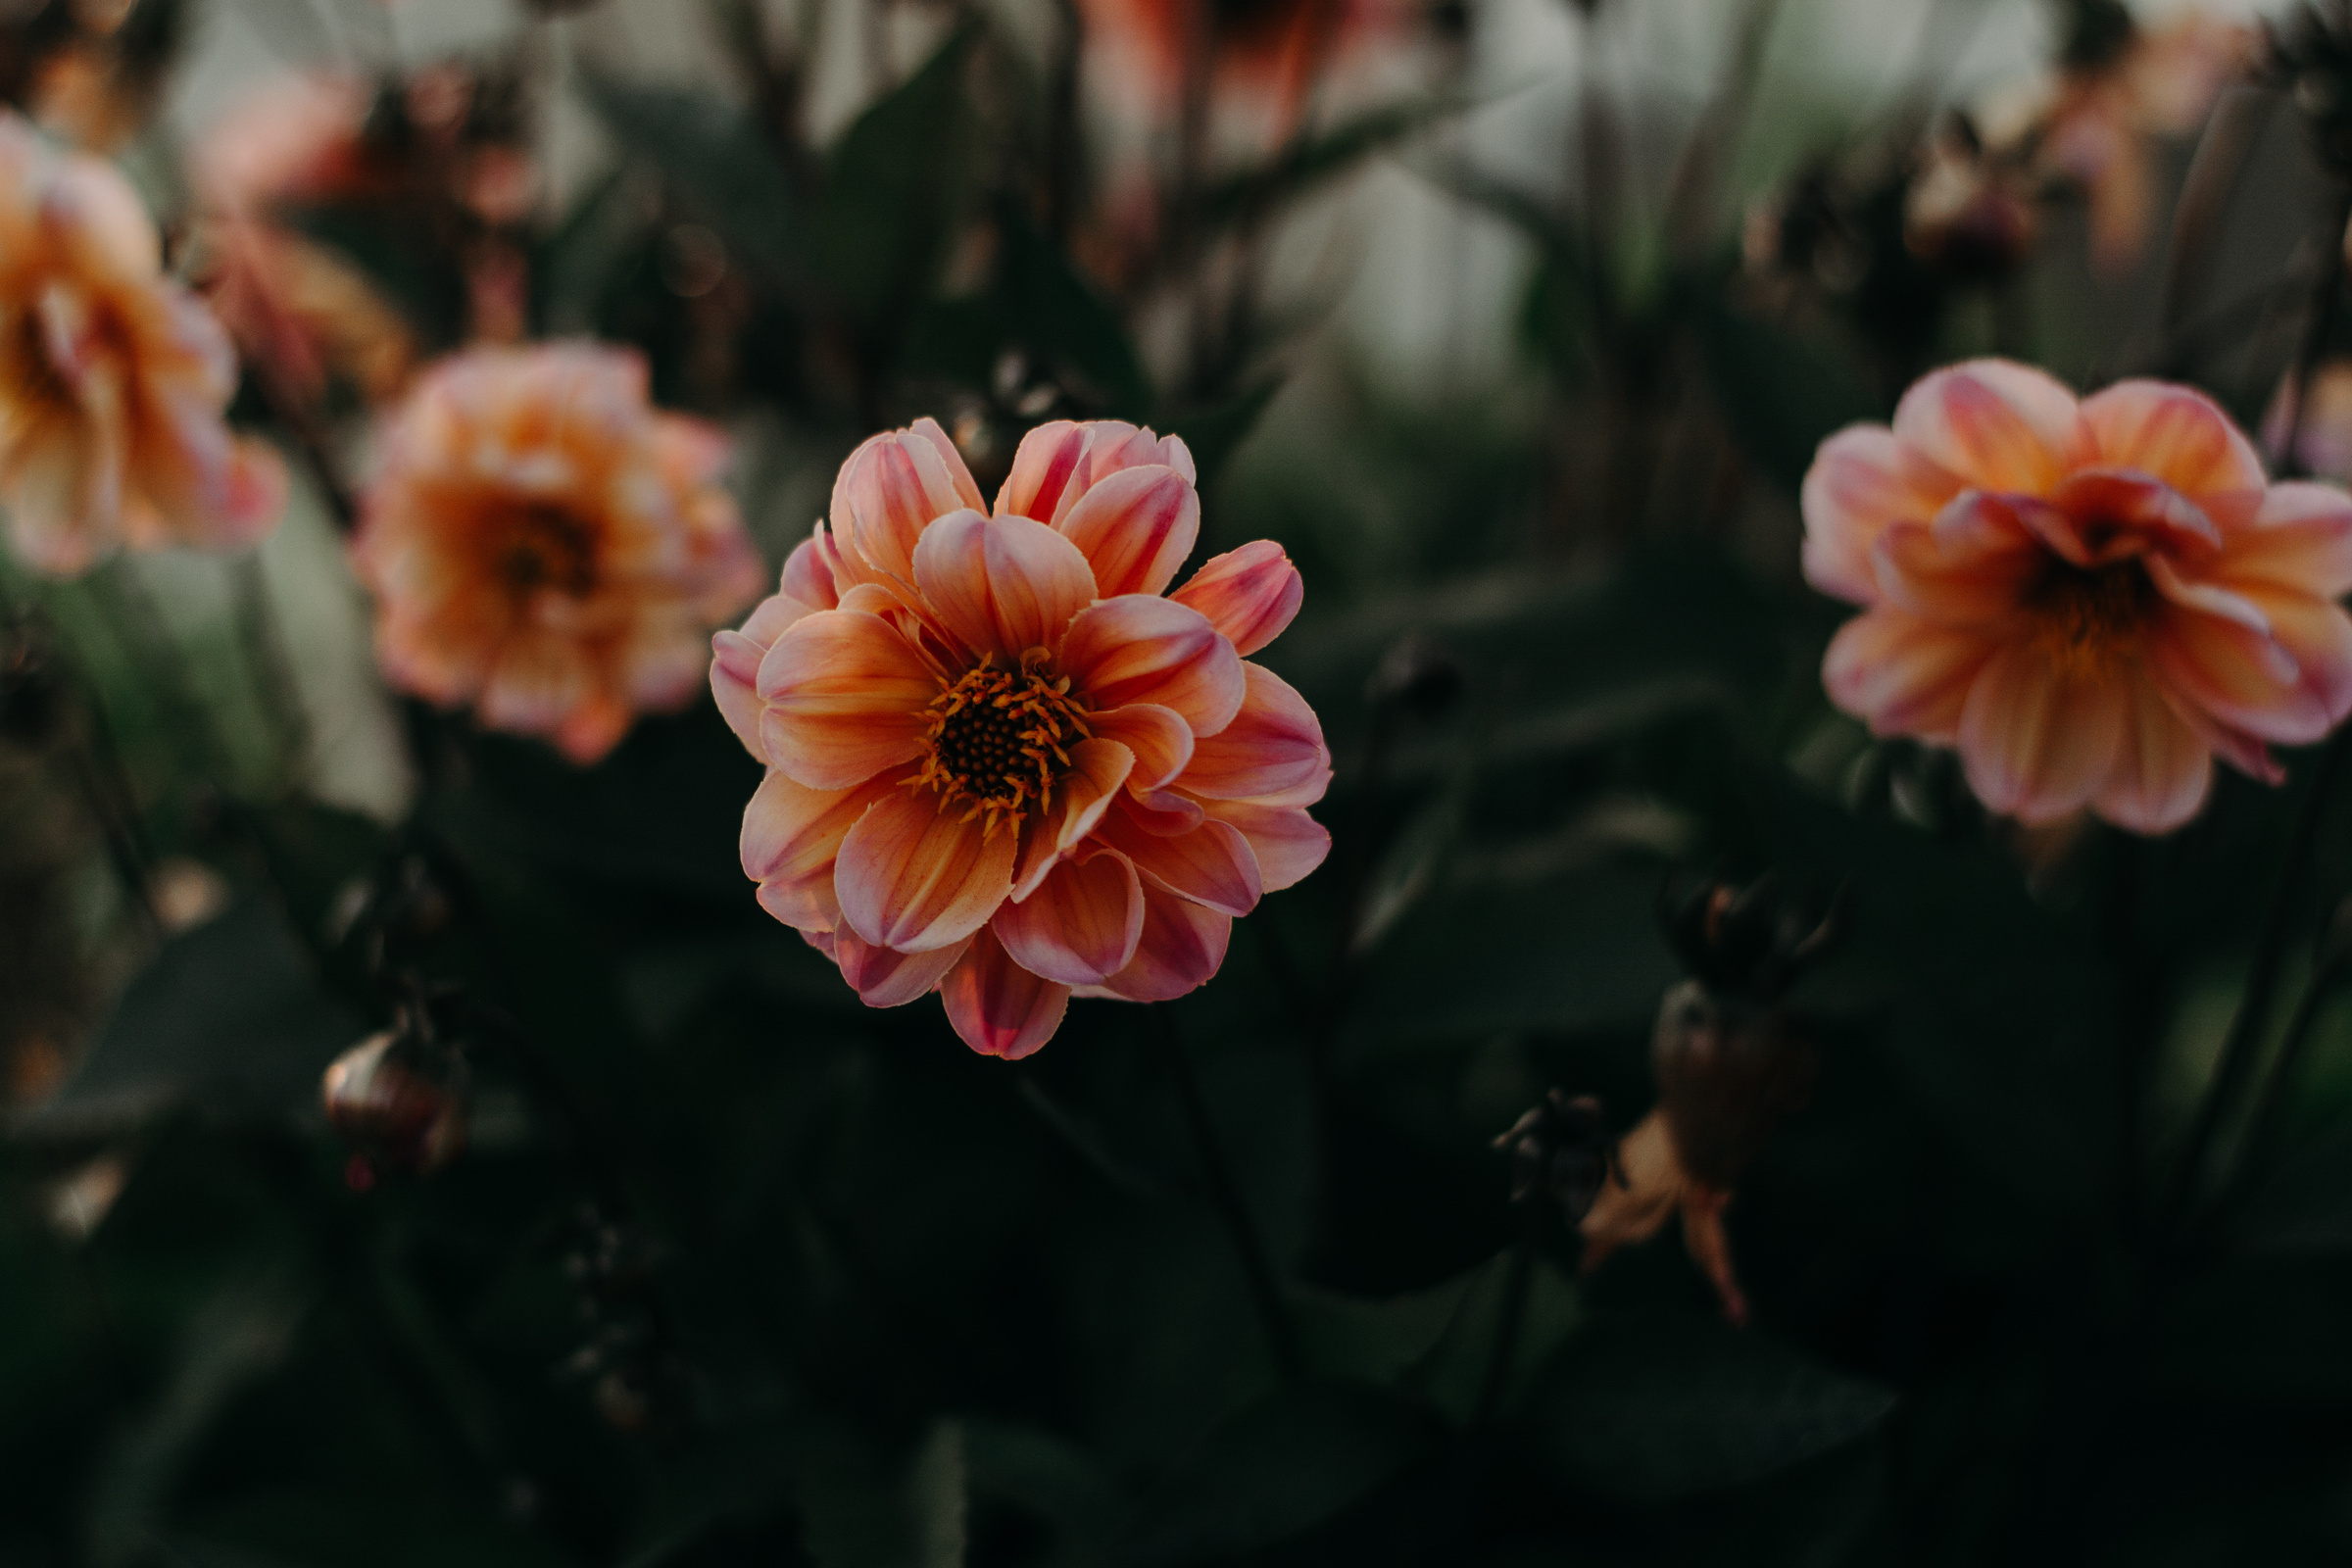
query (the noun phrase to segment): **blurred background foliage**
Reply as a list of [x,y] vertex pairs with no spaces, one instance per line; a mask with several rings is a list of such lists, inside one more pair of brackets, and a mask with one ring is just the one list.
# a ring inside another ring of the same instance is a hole
[[[2347,327],[2304,303],[2336,267],[2343,185],[2303,123],[2352,95],[2324,72],[2230,88],[2211,122],[2149,134],[2145,248],[2102,263],[2080,190],[2004,185],[1974,106],[2087,47],[2108,9],[2012,0],[1443,0],[1426,8],[1344,0],[632,0],[466,6],[412,0],[15,0],[0,8],[0,90],[60,135],[119,156],[247,355],[237,410],[302,467],[294,516],[253,559],[117,562],[75,585],[0,578],[0,1564],[934,1568],[998,1565],[2304,1562],[2352,1550],[2352,1019],[2333,993],[2352,824],[2312,810],[2315,756],[2276,791],[2228,775],[2201,820],[2166,840],[1987,821],[1945,754],[1873,738],[1821,695],[1818,662],[1840,610],[1801,586],[1795,488],[1818,441],[1940,362],[1998,350],[2085,383],[2142,371],[2195,378],[2249,423]],[[709,706],[644,723],[596,769],[384,695],[336,540],[375,408],[419,361],[473,340],[590,333],[641,348],[661,401],[727,421],[747,516],[778,563],[863,434],[934,414],[992,491],[1023,430],[1051,416],[1145,419],[1192,444],[1205,495],[1201,555],[1275,537],[1305,573],[1306,612],[1267,660],[1314,702],[1337,759],[1331,861],[1246,922],[1216,982],[1171,1008],[1243,1200],[1274,1260],[1289,1346],[1256,1313],[1145,1008],[1080,1002],[1048,1052],[1014,1066],[964,1052],[930,1006],[872,1012],[749,896],[733,842],[758,771]],[[1839,899],[1842,941],[1785,1000],[1814,1071],[1743,1171],[1724,1219],[1750,1318],[1736,1328],[1671,1226],[1589,1270],[1557,1206],[1519,1200],[1499,1136],[1557,1086],[1621,1133],[1653,1105],[1652,1027],[1687,963],[1658,918],[1662,889],[1704,873]],[[2240,1027],[2300,1052],[2260,1108],[2193,1125],[2258,951],[2282,1001]],[[428,1042],[354,1145],[319,1109],[327,1064],[395,1026]],[[330,123],[266,97],[286,72],[327,74],[351,107]]]

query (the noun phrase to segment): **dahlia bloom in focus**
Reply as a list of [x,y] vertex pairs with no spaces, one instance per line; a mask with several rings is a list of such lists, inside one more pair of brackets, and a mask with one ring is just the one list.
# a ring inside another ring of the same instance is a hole
[[940,990],[955,1030],[975,1052],[1019,1058],[1054,1035],[1072,993],[1149,1002],[1175,998],[1204,983],[1222,963],[1233,918],[1315,868],[1330,841],[1303,808],[1321,798],[1331,772],[1317,718],[1294,689],[1247,659],[1286,627],[1301,600],[1300,577],[1277,545],[1261,541],[1211,560],[1172,595],[1164,593],[1198,537],[1193,460],[1181,441],[1116,422],[1046,424],[1024,438],[991,516],[958,453],[929,419],[868,440],[844,464],[825,524],[787,561],[780,591],[715,643],[710,677],[723,713],[769,772],[746,810],[741,857],[764,908],[828,954],[868,1005],[893,1006]]
[[2144,380],[2124,381],[2082,401],[2042,371],[2001,361],[1979,361],[1931,373],[1904,395],[1891,426],[1854,425],[1825,441],[1803,484],[1805,575],[1819,589],[1868,608],[1832,641],[1823,674],[1832,699],[1883,734],[1904,734],[1958,748],[1971,787],[1989,808],[2039,824],[2083,808],[2135,832],[2164,832],[2193,817],[2208,793],[2213,755],[2267,782],[2283,776],[2266,747],[2316,742],[2352,709],[2352,620],[2334,601],[2352,586],[2352,499],[2329,485],[2268,482],[2255,450],[2219,408],[2194,389]]
[[377,657],[392,683],[447,707],[470,702],[486,726],[548,737],[573,761],[592,762],[615,745],[638,712],[683,707],[700,688],[708,631],[759,594],[762,566],[717,475],[727,457],[723,437],[705,423],[651,408],[643,360],[631,352],[586,344],[547,344],[525,349],[476,348],[423,372],[391,420],[351,550],[357,575],[377,597]]
[[284,500],[283,468],[269,448],[232,437],[221,416],[236,382],[236,360],[225,332],[198,300],[164,275],[158,232],[128,184],[110,165],[84,155],[54,153],[21,119],[0,112],[0,502],[6,502],[15,551],[33,569],[60,575],[75,574],[118,548],[236,547],[255,541],[276,524]]

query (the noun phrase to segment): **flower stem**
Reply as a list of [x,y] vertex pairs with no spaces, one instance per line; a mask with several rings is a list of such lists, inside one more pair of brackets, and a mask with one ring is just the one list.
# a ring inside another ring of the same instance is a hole
[[1471,1420],[1472,1428],[1484,1427],[1492,1421],[1500,1406],[1517,1354],[1531,1292],[1536,1251],[1539,1211],[1535,1203],[1528,1203],[1522,1232],[1511,1249],[1499,1321]]
[[2278,1125],[2322,1005],[2333,996],[2343,978],[2341,962],[2321,967],[2308,980],[2286,1027],[2281,1044],[2255,1097],[2233,1166],[2199,1227],[2200,1234],[2227,1221],[2255,1190],[2272,1165]]
[[306,770],[311,735],[291,656],[259,555],[249,551],[231,565],[241,650],[250,676],[276,732],[282,755],[283,777],[298,781]]
[[2196,1182],[2226,1110],[2240,1097],[2257,1065],[2302,881],[2335,782],[2352,748],[2352,725],[2338,729],[2322,754],[2295,822],[2236,1011],[2224,1042],[2220,1062],[2200,1106],[2159,1213],[2162,1230],[2176,1228],[2195,1194]]
[[1286,1380],[1296,1382],[1302,1376],[1302,1361],[1296,1334],[1261,1239],[1244,1203],[1220,1149],[1189,1056],[1169,1005],[1163,1003],[1148,1007],[1177,1090],[1208,1194],[1242,1264],[1256,1310],[1278,1367]]

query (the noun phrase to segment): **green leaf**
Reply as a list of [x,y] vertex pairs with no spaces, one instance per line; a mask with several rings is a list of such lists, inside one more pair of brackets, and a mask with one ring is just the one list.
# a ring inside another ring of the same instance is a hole
[[1875,1427],[1895,1405],[1893,1390],[1832,1370],[1757,1331],[1736,1329],[1711,1316],[1682,1315],[1597,1321],[1570,1341],[1520,1408],[1544,1451],[1565,1470],[1590,1485],[1636,1498],[1657,1500],[1754,1481],[1855,1440]]
[[570,1560],[539,1533],[484,1513],[462,1512],[427,1495],[356,1487],[310,1487],[252,1493],[203,1513],[186,1533],[188,1554],[164,1557],[171,1560],[292,1568],[409,1568],[427,1562],[439,1568],[561,1568]]
[[755,122],[709,92],[634,86],[590,74],[583,81],[587,99],[623,148],[651,162],[669,184],[749,264],[771,282],[789,286],[805,279],[808,270],[805,228],[788,172]]
[[1061,1528],[1081,1550],[1098,1553],[1111,1538],[1130,1504],[1116,1479],[1085,1451],[1056,1435],[1021,1423],[970,1418],[962,1423],[970,1492],[975,1496],[1010,1502]]
[[962,74],[973,33],[964,27],[952,35],[920,70],[859,117],[833,150],[819,220],[819,252],[828,284],[855,316],[870,317],[927,291],[947,234],[960,213],[972,149],[971,122]]
[[1207,191],[1202,202],[1203,220],[1211,227],[1219,227],[1268,213],[1280,203],[1290,201],[1346,172],[1368,156],[1390,149],[1417,132],[1489,100],[1449,92],[1369,111],[1295,147],[1264,164],[1222,180]]
[[[1682,972],[1654,926],[1658,872],[1645,868],[1602,867],[1530,880],[1457,878],[1420,900],[1386,938],[1388,950],[1410,956],[1410,962],[1372,963],[1350,1008],[1349,1041],[1362,1049],[1438,1039],[1456,1040],[1518,1027],[1562,1032],[1646,1024],[1664,991]],[[1476,975],[1476,985],[1434,985],[1432,977]]]
[[1104,401],[1108,413],[1142,416],[1152,397],[1144,368],[1117,312],[1055,247],[1052,246],[1017,207],[1007,204],[999,222],[1004,254],[1000,289],[1013,333],[1025,337],[1030,348],[1079,373]]
[[1121,1558],[1142,1566],[1238,1554],[1298,1535],[1349,1507],[1422,1452],[1431,1437],[1426,1421],[1407,1406],[1365,1390],[1338,1386],[1287,1389],[1222,1422],[1174,1464],[1128,1523]]
[[282,1117],[316,1104],[320,1074],[337,1054],[360,1038],[361,1024],[320,983],[306,953],[273,912],[249,901],[167,941],[151,965],[131,982],[72,1076],[55,1095],[20,1119],[18,1131],[44,1136],[76,1136],[127,1126],[183,1106],[237,1117]]

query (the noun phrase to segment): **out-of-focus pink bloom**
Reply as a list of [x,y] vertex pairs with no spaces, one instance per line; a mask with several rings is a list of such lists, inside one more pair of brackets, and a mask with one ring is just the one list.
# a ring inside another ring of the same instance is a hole
[[640,711],[675,709],[691,700],[704,674],[708,630],[757,596],[763,571],[729,496],[716,480],[727,455],[722,435],[702,422],[652,409],[643,361],[634,353],[589,343],[467,350],[425,370],[390,421],[351,553],[359,576],[376,594],[378,661],[394,684],[443,705],[469,704],[486,726],[548,737],[574,761],[591,762],[611,750]]
[[2308,385],[2307,404],[2299,419],[2296,416],[2296,380],[2292,371],[2281,384],[2264,417],[2261,434],[2264,451],[2274,464],[2284,463],[2291,455],[2296,470],[2338,482],[2352,482],[2352,360],[2330,359],[2315,367]]
[[2254,56],[2257,35],[2249,26],[2191,12],[2156,26],[2135,28],[2118,52],[2100,63],[2068,69],[2059,75],[2039,126],[2040,160],[2045,167],[2082,187],[2089,206],[2092,263],[2107,272],[2119,271],[2138,258],[2153,224],[2157,194],[2152,140],[2191,132],[2203,122],[2223,89],[2246,70]]
[[1315,868],[1330,841],[1304,808],[1321,798],[1331,772],[1317,718],[1295,690],[1244,657],[1272,641],[1299,606],[1298,574],[1277,546],[1261,542],[1213,560],[1172,596],[1165,592],[1199,535],[1193,462],[1182,441],[1112,421],[1046,424],[1023,439],[991,516],[960,456],[929,419],[868,440],[844,464],[825,524],[787,561],[779,592],[715,642],[710,682],[730,724],[770,770],[746,811],[741,856],[764,908],[828,954],[868,1005],[900,1005],[938,989],[958,1036],[981,1054],[1023,1057],[1054,1034],[1071,994],[1158,1002],[1195,990],[1220,967],[1234,918]]
[[0,499],[7,503],[15,550],[33,568],[50,574],[75,574],[118,548],[234,547],[252,543],[276,524],[284,500],[283,468],[268,447],[232,437],[221,416],[235,383],[235,361],[225,332],[198,300],[163,274],[158,234],[131,188],[112,167],[87,155],[53,153],[21,119],[0,112]]
[[1973,789],[1989,808],[2037,824],[2085,808],[2133,831],[2161,833],[2192,818],[2207,796],[2214,754],[2263,780],[2281,777],[2267,745],[2316,742],[2352,709],[2352,620],[2334,601],[2352,586],[2352,499],[2329,485],[2269,482],[2252,445],[2203,393],[2148,380],[2122,381],[2083,401],[2036,368],[1984,360],[1931,373],[1904,395],[1891,426],[1854,425],[1825,441],[1803,484],[1805,574],[1818,589],[1869,608],[1832,641],[1823,675],[1832,698],[1881,732],[1957,747]]
[[323,393],[331,375],[341,375],[373,401],[393,396],[410,369],[414,346],[406,324],[357,269],[279,222],[278,214],[289,206],[389,194],[393,184],[362,140],[374,90],[357,75],[322,74],[290,77],[246,99],[202,136],[191,154],[190,172],[203,220],[211,300],[245,357],[282,399],[307,407]]

